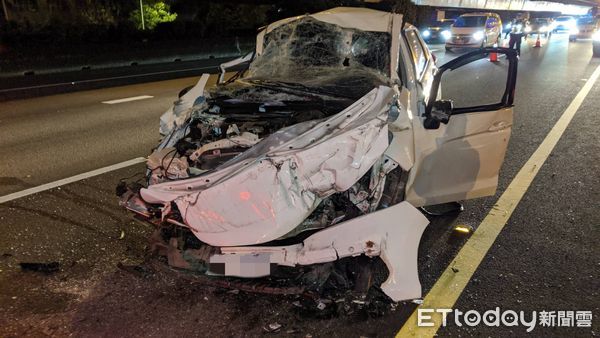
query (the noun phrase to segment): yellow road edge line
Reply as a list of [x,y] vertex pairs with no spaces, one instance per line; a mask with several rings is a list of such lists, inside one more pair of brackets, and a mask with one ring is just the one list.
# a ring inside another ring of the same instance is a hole
[[434,337],[441,325],[441,313],[426,313],[432,319],[426,319],[428,323],[433,322],[433,326],[425,327],[417,327],[417,312],[418,308],[431,309],[451,309],[472,277],[474,273],[504,227],[540,169],[550,154],[600,75],[600,66],[598,66],[585,84],[564,112],[540,145],[520,170],[473,234],[446,269],[423,300],[423,303],[414,311],[397,334],[396,337]]

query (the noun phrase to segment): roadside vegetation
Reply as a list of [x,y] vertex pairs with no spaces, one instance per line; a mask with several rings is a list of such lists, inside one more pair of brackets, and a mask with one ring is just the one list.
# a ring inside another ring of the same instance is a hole
[[[243,51],[242,47],[252,41],[258,28],[281,18],[315,12],[337,6],[365,6],[364,2],[357,0],[274,0],[255,2],[248,1],[240,2],[229,0],[142,0],[140,9],[140,0],[59,0],[55,1],[37,0],[4,0],[5,5],[0,7],[0,74],[66,66],[86,66],[90,64],[131,59],[164,57],[211,52],[211,47],[217,54],[225,43],[234,44],[236,49]],[[382,9],[402,11],[408,17],[416,17],[416,7],[408,0],[390,0],[382,2]]]

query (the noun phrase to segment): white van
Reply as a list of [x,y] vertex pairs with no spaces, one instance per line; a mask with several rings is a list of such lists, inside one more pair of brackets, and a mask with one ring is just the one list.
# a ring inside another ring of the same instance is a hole
[[491,46],[500,40],[502,32],[502,22],[500,16],[494,13],[469,13],[459,16],[451,28],[451,38],[446,43],[445,47],[448,52],[452,48],[475,47],[482,47]]

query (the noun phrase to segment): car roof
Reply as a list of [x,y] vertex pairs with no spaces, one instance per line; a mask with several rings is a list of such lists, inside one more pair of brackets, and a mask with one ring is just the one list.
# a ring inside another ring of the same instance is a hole
[[337,25],[344,28],[357,29],[367,31],[390,32],[391,28],[391,24],[394,17],[402,18],[402,14],[393,13],[366,8],[350,7],[338,7],[312,14],[304,15],[283,19],[270,24],[266,28],[267,33],[277,27],[300,19],[308,16],[320,21]]

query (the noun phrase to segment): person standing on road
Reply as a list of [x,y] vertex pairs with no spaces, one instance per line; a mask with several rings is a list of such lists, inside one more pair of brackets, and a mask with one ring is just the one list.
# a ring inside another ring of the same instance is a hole
[[519,19],[520,20],[515,20],[512,25],[510,33],[509,46],[510,49],[516,49],[518,55],[520,55],[520,51],[522,39],[524,34],[524,28],[526,23],[525,20]]

